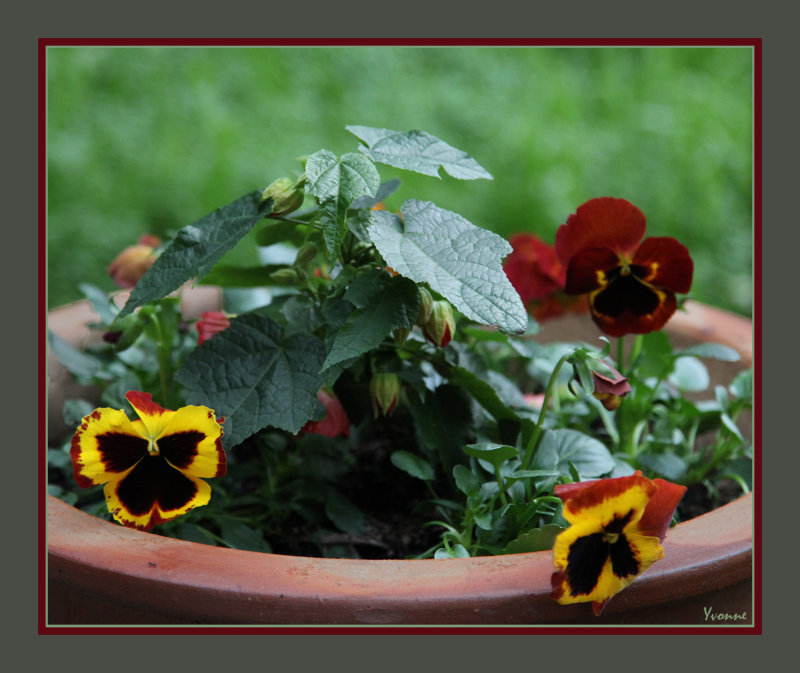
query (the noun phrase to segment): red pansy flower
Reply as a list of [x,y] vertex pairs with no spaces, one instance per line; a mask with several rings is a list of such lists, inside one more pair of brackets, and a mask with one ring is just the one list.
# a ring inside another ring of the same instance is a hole
[[554,247],[547,244],[534,234],[526,233],[520,233],[510,236],[509,241],[513,249],[511,253],[506,259],[503,266],[505,273],[531,315],[540,322],[572,311],[580,311],[589,308],[584,296],[575,297],[567,295],[564,291],[566,280],[566,269],[559,261]]
[[556,248],[559,260],[566,266],[566,293],[576,295],[587,294],[593,319],[600,329],[612,336],[621,336],[629,333],[642,334],[661,329],[677,308],[676,293],[688,293],[692,283],[693,263],[685,246],[670,237],[651,237],[642,241],[646,228],[645,216],[638,208],[624,199],[604,197],[590,200],[579,207],[557,231]]
[[659,479],[649,480],[638,471],[631,476],[557,485],[553,493],[564,501],[563,515],[571,525],[557,537],[553,549],[555,571],[552,576],[552,598],[563,604],[592,602],[594,615],[599,615],[612,597],[627,586],[665,554],[661,545],[665,537],[675,510],[687,487]]

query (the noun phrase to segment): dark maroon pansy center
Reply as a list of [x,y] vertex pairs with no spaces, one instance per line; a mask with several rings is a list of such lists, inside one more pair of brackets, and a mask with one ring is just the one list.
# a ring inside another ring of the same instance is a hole
[[629,265],[630,273],[622,274],[622,267],[617,267],[605,273],[607,284],[595,297],[593,303],[595,310],[604,315],[615,318],[627,311],[637,316],[651,315],[658,307],[661,302],[657,293],[648,285],[641,280],[647,273],[647,268],[636,265]]
[[617,517],[601,531],[579,538],[573,542],[568,553],[566,575],[570,591],[573,596],[590,594],[598,584],[606,560],[610,558],[612,571],[617,577],[624,578],[639,573],[639,563],[629,541],[622,532],[634,514],[632,510],[622,517]]
[[148,441],[140,436],[111,432],[98,435],[96,439],[101,461],[106,471],[113,473],[121,473],[131,468],[147,453]]
[[117,496],[125,509],[134,516],[143,516],[151,512],[156,502],[163,511],[174,510],[184,506],[192,500],[198,491],[195,484],[180,472],[169,465],[162,456],[147,454],[119,484],[117,488]]

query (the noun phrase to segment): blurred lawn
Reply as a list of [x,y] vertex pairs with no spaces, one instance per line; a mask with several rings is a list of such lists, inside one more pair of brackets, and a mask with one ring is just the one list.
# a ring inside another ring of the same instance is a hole
[[[324,148],[339,154],[357,149],[358,140],[343,128],[350,123],[399,130],[422,129],[469,153],[495,177],[493,181],[460,182],[445,175],[441,181],[379,165],[383,179],[400,176],[403,186],[387,205],[395,209],[408,197],[430,200],[504,236],[527,229],[552,242],[556,229],[585,199],[606,195],[626,198],[641,208],[648,218],[648,235],[672,235],[688,246],[696,264],[692,297],[748,315],[752,309],[752,50],[745,48],[113,48],[51,48],[48,52],[48,303],[51,307],[81,297],[77,283],[85,281],[112,290],[104,269],[117,252],[147,231],[163,237],[238,196],[300,169],[297,157]],[[241,244],[231,255],[239,262],[254,263],[254,252]]]

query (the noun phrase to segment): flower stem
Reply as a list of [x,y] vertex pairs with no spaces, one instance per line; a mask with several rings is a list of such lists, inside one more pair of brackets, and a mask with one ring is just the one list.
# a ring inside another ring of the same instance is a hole
[[553,393],[559,372],[564,363],[568,361],[574,353],[574,348],[563,355],[556,364],[551,375],[547,386],[537,422],[528,441],[522,463],[522,469],[528,469],[533,456],[541,434],[545,416],[549,405],[550,399]]

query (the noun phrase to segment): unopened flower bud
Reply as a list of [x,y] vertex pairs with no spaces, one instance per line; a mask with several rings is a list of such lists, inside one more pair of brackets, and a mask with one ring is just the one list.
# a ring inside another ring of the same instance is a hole
[[396,407],[401,388],[400,382],[396,374],[392,373],[377,373],[372,378],[370,382],[370,396],[375,417],[390,415]]
[[270,278],[273,282],[279,285],[290,285],[299,281],[300,277],[295,269],[291,268],[281,268],[271,273]]
[[113,260],[107,269],[107,272],[118,287],[129,289],[134,287],[156,260],[155,250],[160,244],[160,240],[154,236],[146,234],[141,236],[137,244],[126,248]]
[[228,317],[224,312],[218,311],[205,311],[201,316],[196,325],[198,333],[198,345],[206,341],[216,334],[222,331],[230,326],[230,321]]
[[609,376],[601,375],[596,371],[592,371],[594,387],[593,396],[600,401],[607,410],[612,411],[619,407],[623,397],[631,391],[631,386],[627,377],[622,376],[618,371],[606,364],[612,372]]
[[444,347],[448,345],[454,335],[455,329],[455,320],[452,307],[449,302],[443,300],[433,301],[432,310],[429,318],[423,327],[423,332],[426,338],[437,347]]
[[398,345],[403,345],[406,341],[411,331],[409,328],[396,328],[393,332],[393,336],[395,340]]
[[316,257],[318,250],[316,245],[312,243],[307,243],[300,248],[296,256],[294,264],[297,265],[302,265],[308,263]]
[[287,177],[283,177],[276,180],[265,189],[262,194],[262,202],[272,197],[273,201],[271,215],[284,215],[292,212],[298,209],[303,203],[305,197],[305,193],[302,187],[304,180],[302,179],[295,181]]
[[430,318],[434,301],[432,296],[429,290],[423,286],[419,286],[418,288],[420,299],[420,308],[416,323],[417,325],[424,326]]

